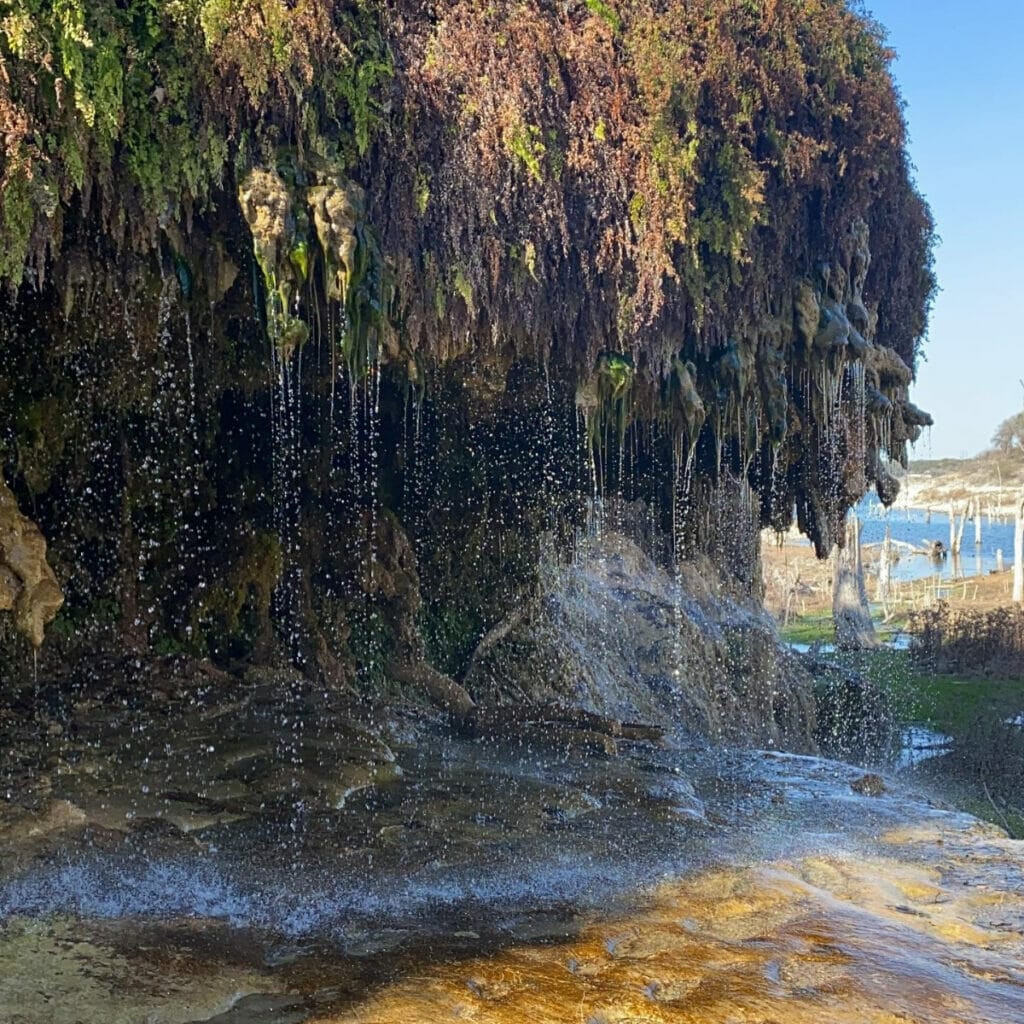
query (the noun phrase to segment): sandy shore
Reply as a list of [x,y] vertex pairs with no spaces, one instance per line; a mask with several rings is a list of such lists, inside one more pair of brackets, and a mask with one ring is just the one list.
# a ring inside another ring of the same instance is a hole
[[[762,555],[766,590],[765,605],[772,614],[781,619],[788,601],[792,615],[822,615],[831,613],[832,589],[832,566],[830,561],[817,559],[809,542],[797,533],[787,534],[779,545],[773,532],[767,531],[762,538]],[[915,610],[942,599],[955,606],[986,610],[1009,603],[1012,595],[1012,570],[968,577],[961,580],[943,580],[937,584],[932,578],[894,583],[894,604],[898,614]],[[880,545],[874,544],[863,547],[869,601],[876,599],[877,580],[876,571]],[[904,555],[904,557],[926,557],[921,555]]]

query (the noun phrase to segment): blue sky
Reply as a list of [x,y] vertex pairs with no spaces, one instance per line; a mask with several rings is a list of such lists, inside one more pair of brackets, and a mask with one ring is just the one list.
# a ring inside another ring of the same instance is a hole
[[911,152],[920,189],[932,207],[941,241],[935,260],[941,290],[933,311],[926,353],[912,398],[935,417],[936,425],[918,444],[912,458],[966,457],[986,448],[999,421],[1024,408],[1024,222],[1024,0],[865,0],[864,7],[888,30],[889,44],[899,53],[893,71],[906,103]]

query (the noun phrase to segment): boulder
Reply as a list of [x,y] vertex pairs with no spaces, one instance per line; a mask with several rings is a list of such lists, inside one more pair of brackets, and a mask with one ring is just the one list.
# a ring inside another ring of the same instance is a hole
[[663,729],[805,750],[815,750],[813,679],[779,642],[774,627],[754,600],[729,593],[724,581],[708,561],[683,565],[676,575],[658,564],[627,536],[609,530],[580,549],[572,563],[545,567],[546,588],[527,614],[514,615],[507,630],[495,630],[499,638],[473,660],[463,684],[478,707],[462,721],[471,735],[522,735],[527,725],[553,729],[562,741],[568,729],[580,735],[580,742],[608,748],[617,740],[661,743]]
[[56,578],[46,559],[46,540],[37,526],[20,512],[14,496],[4,481],[0,478],[0,611],[12,612],[17,630],[37,648],[43,643],[45,627],[53,620],[63,603],[64,597]]

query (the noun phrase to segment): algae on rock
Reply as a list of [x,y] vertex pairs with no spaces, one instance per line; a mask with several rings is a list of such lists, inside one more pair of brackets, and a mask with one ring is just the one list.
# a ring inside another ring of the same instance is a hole
[[238,201],[252,238],[253,255],[262,275],[267,328],[284,363],[309,339],[318,310],[304,290],[318,262],[322,265],[323,298],[340,312],[342,321],[339,345],[345,366],[354,380],[361,380],[378,355],[388,302],[384,262],[366,215],[364,190],[337,167],[315,160],[310,168],[295,169],[288,184],[280,173],[255,167],[239,184]]

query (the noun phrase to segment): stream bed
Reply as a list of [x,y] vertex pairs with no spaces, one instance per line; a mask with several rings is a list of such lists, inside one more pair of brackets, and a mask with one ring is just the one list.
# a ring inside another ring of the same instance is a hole
[[[262,780],[263,801],[247,803],[243,771],[213,798],[171,740],[150,734],[136,757],[121,749],[115,786],[99,753],[76,757],[67,749],[35,776],[36,800],[0,802],[0,1020],[7,1024],[343,1024],[402,1024],[446,1021],[647,1024],[654,1022],[1005,1024],[1024,1019],[1024,846],[900,783],[835,761],[769,751],[720,750],[679,735],[662,747],[631,742],[611,758],[452,737],[436,723],[392,727],[389,771],[357,784],[350,765],[331,769],[350,784],[327,795],[298,761],[279,801]],[[226,763],[249,765],[256,748],[225,753]],[[196,721],[177,735],[202,735]],[[27,770],[25,756],[8,773]]]

